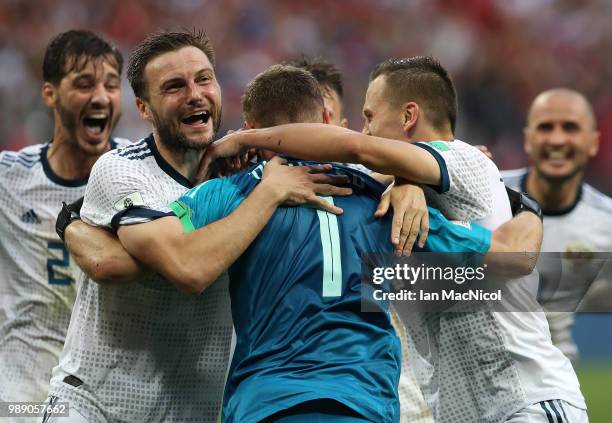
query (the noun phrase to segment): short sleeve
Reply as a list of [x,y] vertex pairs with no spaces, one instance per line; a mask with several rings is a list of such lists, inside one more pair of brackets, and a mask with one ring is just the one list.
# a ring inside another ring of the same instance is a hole
[[155,187],[154,179],[140,161],[126,159],[110,151],[102,156],[94,165],[87,185],[83,207],[80,214],[83,220],[91,224],[116,228],[120,225],[126,224],[143,223],[163,215],[167,215],[168,209],[159,193],[159,187]]
[[415,144],[431,153],[440,166],[441,182],[440,186],[424,188],[429,205],[441,210],[448,218],[461,220],[475,220],[482,219],[493,213],[493,185],[500,182],[501,176],[498,170],[492,171],[490,160],[476,148],[456,139],[454,142],[442,141],[420,142]]

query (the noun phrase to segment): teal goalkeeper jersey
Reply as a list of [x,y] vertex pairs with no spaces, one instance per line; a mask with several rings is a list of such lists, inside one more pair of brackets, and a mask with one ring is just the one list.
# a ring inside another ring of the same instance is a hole
[[[372,422],[399,422],[399,405],[397,390],[401,366],[400,346],[386,310],[381,304],[380,312],[361,312],[361,253],[392,253],[390,241],[391,216],[376,220],[373,216],[385,187],[358,171],[335,165],[334,172],[349,175],[354,194],[347,197],[333,197],[328,200],[345,210],[341,216],[305,207],[280,207],[247,250],[229,269],[232,310],[237,342],[226,385],[223,406],[223,422],[255,422],[288,408],[311,400],[330,399],[343,403]],[[199,228],[229,215],[261,181],[265,161],[252,169],[229,177],[208,181],[188,191],[172,207],[187,226]],[[485,254],[490,244],[490,231],[476,225],[470,229],[447,221],[436,209],[430,209],[430,231],[424,251],[457,251]]]

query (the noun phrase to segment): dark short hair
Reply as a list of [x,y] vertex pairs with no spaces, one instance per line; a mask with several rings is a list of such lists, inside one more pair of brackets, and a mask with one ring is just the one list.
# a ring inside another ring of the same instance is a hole
[[59,34],[51,40],[46,49],[43,61],[43,81],[57,85],[70,71],[79,71],[85,67],[89,60],[109,57],[114,60],[114,64],[119,74],[121,73],[123,65],[123,57],[119,50],[108,42],[93,32],[85,30],[71,30]]
[[259,74],[248,84],[242,97],[242,103],[245,120],[266,127],[287,123],[312,122],[319,122],[324,104],[322,95],[316,79],[307,71],[292,66],[279,64],[272,66],[265,71]]
[[379,64],[370,76],[370,82],[382,75],[386,78],[385,98],[395,104],[414,100],[423,110],[425,115],[433,127],[438,130],[445,130],[449,124],[450,128],[454,134],[457,115],[457,94],[453,83],[448,73],[435,58],[427,56],[418,56],[404,59],[389,59]]
[[139,45],[136,48],[131,55],[128,66],[127,75],[128,79],[136,97],[145,98],[146,85],[144,75],[144,71],[147,64],[155,58],[165,53],[172,52],[185,47],[195,47],[199,49],[206,55],[213,66],[215,65],[215,59],[214,50],[209,39],[204,31],[194,31],[177,32],[162,31],[151,34]]
[[343,89],[342,76],[339,70],[332,64],[319,57],[309,59],[305,57],[301,57],[303,58],[290,61],[285,64],[309,71],[321,86],[325,86],[335,91],[341,100],[343,96]]

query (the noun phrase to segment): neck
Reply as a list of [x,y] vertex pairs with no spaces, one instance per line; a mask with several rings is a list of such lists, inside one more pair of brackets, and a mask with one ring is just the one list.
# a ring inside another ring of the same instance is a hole
[[84,179],[88,177],[95,162],[101,155],[110,149],[110,142],[105,149],[98,154],[93,155],[86,152],[79,148],[75,141],[70,139],[65,132],[56,127],[54,131],[53,141],[47,151],[47,160],[52,171],[61,178],[69,180]]
[[437,130],[429,126],[419,126],[410,137],[411,140],[416,141],[451,141],[455,138],[451,131]]
[[200,165],[206,149],[183,149],[177,150],[168,148],[164,143],[160,141],[159,136],[155,131],[154,136],[155,143],[160,154],[175,170],[187,179],[193,184],[199,183]]
[[531,167],[528,174],[526,186],[527,192],[537,200],[542,208],[546,210],[560,210],[571,207],[575,202],[579,192],[583,176],[581,171],[570,178],[561,180],[559,179],[548,179],[539,174],[535,168]]

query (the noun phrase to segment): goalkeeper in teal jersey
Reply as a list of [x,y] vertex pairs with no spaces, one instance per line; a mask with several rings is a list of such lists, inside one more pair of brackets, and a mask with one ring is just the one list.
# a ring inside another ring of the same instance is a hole
[[[400,345],[385,309],[380,313],[361,313],[361,254],[367,252],[392,253],[392,245],[387,239],[392,225],[390,216],[378,220],[373,216],[385,187],[359,171],[336,165],[335,171],[349,176],[353,196],[328,198],[345,211],[341,216],[304,207],[280,207],[259,236],[229,270],[232,311],[237,341],[224,396],[223,421],[257,421],[304,403],[321,406],[321,401],[336,401],[354,412],[356,421],[394,422],[399,420],[397,388],[401,364]],[[212,180],[188,191],[171,206],[187,230],[204,226],[230,214],[258,184],[266,162],[231,177]],[[475,225],[470,229],[447,221],[436,209],[430,209],[430,233],[423,251],[458,251],[485,254],[489,248],[490,231]]]
[[[374,219],[374,213],[385,187],[359,171],[336,165],[335,171],[349,176],[354,196],[328,198],[345,211],[342,217],[305,207],[286,207],[278,209],[259,236],[229,270],[232,313],[237,339],[224,396],[223,422],[278,421],[299,416],[302,420],[399,422],[397,388],[401,365],[400,346],[386,309],[376,313],[361,313],[361,254],[368,252],[392,252],[394,246],[388,241],[392,218]],[[261,179],[266,162],[262,162],[252,169],[227,178],[212,180],[190,190],[171,206],[187,230],[201,227],[229,215],[256,186]],[[430,209],[430,231],[425,251],[461,251],[485,254],[489,247],[491,232],[475,225],[470,229],[450,223],[436,210]],[[285,85],[306,85],[312,78],[302,71],[288,67],[276,67],[259,76],[266,80],[268,91],[274,79]],[[289,116],[289,120],[306,118]],[[255,83],[249,89],[256,89],[259,85]]]

